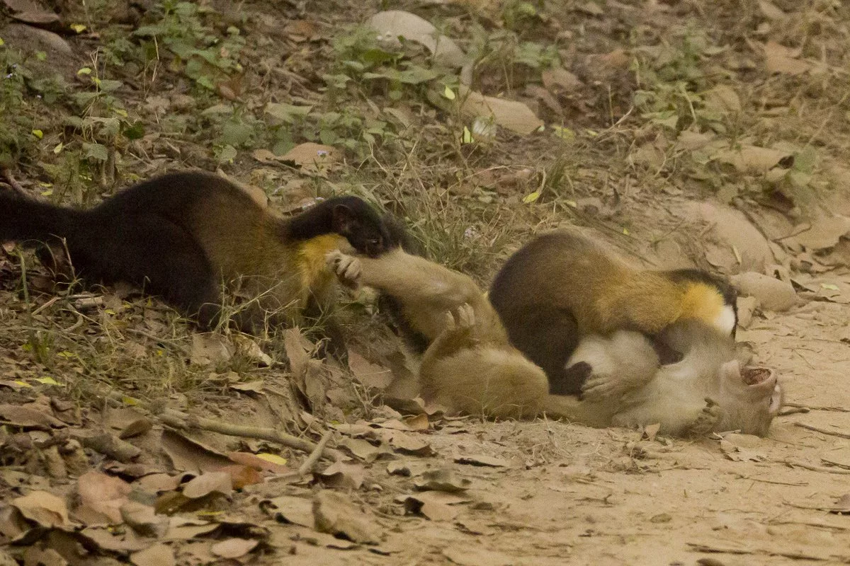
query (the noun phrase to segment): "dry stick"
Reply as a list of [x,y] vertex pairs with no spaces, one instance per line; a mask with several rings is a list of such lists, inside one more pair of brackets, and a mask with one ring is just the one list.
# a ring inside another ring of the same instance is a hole
[[12,174],[10,169],[3,167],[5,168],[0,169],[0,173],[5,181],[9,186],[10,188],[21,196],[28,198],[31,198],[26,191],[17,181]]
[[[191,416],[171,409],[167,409],[158,416],[163,423],[178,429],[198,428],[208,431],[231,436],[250,438],[265,440],[308,453],[312,453],[317,448],[317,444],[305,439],[300,438],[269,428],[264,428],[240,426],[204,418]],[[324,447],[321,451],[321,455],[336,461],[342,460],[345,456],[335,449]]]
[[850,412],[850,408],[839,407],[835,406],[819,406],[805,405],[797,403],[791,402],[786,402],[784,405],[787,407],[805,408],[814,411],[823,411],[846,412]]
[[326,445],[332,436],[333,432],[332,430],[328,430],[320,440],[313,451],[298,469],[299,476],[304,476],[311,472],[318,461]]
[[823,466],[818,466],[804,463],[796,460],[786,459],[784,463],[792,467],[797,467],[813,471],[843,475],[850,475],[850,470],[842,469],[835,469]]
[[820,428],[810,425],[798,422],[793,424],[796,426],[808,430],[842,438],[850,439],[850,434],[840,432],[832,431]]

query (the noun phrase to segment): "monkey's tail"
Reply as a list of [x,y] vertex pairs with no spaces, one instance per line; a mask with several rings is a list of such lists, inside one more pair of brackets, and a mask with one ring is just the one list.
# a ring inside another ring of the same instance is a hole
[[0,190],[0,242],[14,241],[18,242],[33,241],[46,242],[55,237],[64,238],[73,237],[72,230],[84,213],[73,209],[65,208],[23,197],[18,196],[6,190]]

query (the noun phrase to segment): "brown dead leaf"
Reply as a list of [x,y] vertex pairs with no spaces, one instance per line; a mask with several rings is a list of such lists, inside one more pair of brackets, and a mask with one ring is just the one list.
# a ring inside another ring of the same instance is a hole
[[260,508],[265,512],[273,516],[274,519],[280,522],[300,525],[312,528],[314,526],[313,505],[311,499],[293,496],[285,495],[270,500],[266,500],[260,503]]
[[369,463],[373,462],[382,456],[394,457],[393,452],[383,445],[376,446],[366,440],[351,438],[345,438],[337,444],[337,447],[345,448],[360,460]]
[[811,250],[819,250],[831,248],[837,245],[840,239],[850,234],[850,218],[843,216],[834,216],[832,217],[820,218],[812,222],[808,229],[801,229],[795,228],[795,234],[794,239],[802,245]]
[[241,383],[235,383],[230,385],[231,389],[242,392],[249,392],[260,393],[264,391],[265,384],[261,379],[256,381],[247,382]]
[[11,506],[0,507],[0,534],[8,540],[16,539],[29,530],[29,526],[21,512],[16,508]]
[[741,112],[742,106],[739,96],[733,88],[727,85],[718,85],[706,92],[704,100],[706,108],[722,114],[735,113]]
[[182,481],[183,475],[172,476],[164,473],[157,473],[144,476],[139,479],[136,483],[145,490],[150,492],[157,493],[167,491],[172,491],[177,489]]
[[358,490],[362,485],[366,476],[365,469],[360,465],[341,462],[335,462],[319,474],[324,484],[331,487],[349,490]]
[[130,555],[130,562],[136,566],[175,566],[176,564],[174,553],[171,548],[163,544],[156,544],[144,550],[134,553]]
[[730,164],[737,170],[743,173],[754,174],[764,173],[776,166],[783,160],[791,156],[791,152],[775,149],[765,148],[749,145],[743,145],[738,148],[722,150],[712,157],[721,162]]
[[313,501],[313,511],[316,530],[359,543],[364,544],[378,544],[383,537],[382,529],[374,520],[372,516],[359,509],[344,496],[334,492],[326,490],[318,492]]
[[143,550],[151,546],[155,541],[144,537],[140,537],[133,529],[128,529],[124,531],[101,527],[87,527],[79,533],[93,542],[102,549],[115,552],[134,552]]
[[581,87],[582,83],[578,77],[572,73],[562,68],[546,69],[542,73],[542,80],[545,87],[552,91],[573,91]]
[[142,417],[130,423],[120,431],[118,436],[122,440],[139,436],[148,432],[153,428],[153,422],[149,419],[145,417]]
[[439,491],[449,493],[455,493],[465,491],[470,487],[472,482],[469,479],[457,477],[453,471],[449,469],[439,469],[424,472],[421,477],[414,482],[414,486],[419,490],[424,491]]
[[391,370],[376,364],[371,363],[358,353],[351,351],[349,354],[349,368],[359,382],[367,387],[382,390],[386,389],[393,381],[393,376]]
[[764,16],[769,20],[778,21],[784,20],[787,14],[769,0],[758,0],[759,9]]
[[451,521],[455,519],[459,513],[458,509],[453,508],[446,504],[438,501],[423,500],[414,494],[406,497],[404,502],[405,514],[421,515],[433,521]]
[[423,439],[414,437],[398,431],[387,430],[387,434],[389,443],[393,448],[402,453],[407,454],[421,456],[430,456],[435,453],[429,442]]
[[296,378],[303,378],[310,360],[310,353],[314,346],[306,339],[298,328],[291,328],[284,331],[284,346],[287,357],[289,361],[290,370]]
[[42,491],[33,491],[25,496],[13,499],[11,503],[25,518],[35,522],[44,527],[51,528],[64,528],[70,526],[68,511],[65,500],[50,493]]
[[[25,566],[35,565],[40,566],[68,566],[68,563],[59,552],[51,548],[44,549],[34,546],[26,549],[23,556]],[[0,554],[0,566],[17,566],[17,562],[13,558],[9,557],[7,563],[5,560],[6,553]]]
[[649,441],[654,441],[660,429],[660,423],[656,423],[645,426],[642,433],[642,437]]
[[157,538],[165,534],[168,529],[168,518],[163,516],[156,515],[154,507],[134,501],[129,501],[123,505],[120,509],[121,516],[125,523],[142,536]]
[[67,426],[65,423],[44,412],[45,408],[43,406],[33,403],[23,406],[8,404],[0,405],[0,422],[17,427],[29,428],[33,428],[41,430],[48,430],[51,428],[63,428]]
[[422,413],[420,414],[414,415],[403,418],[402,422],[407,426],[409,430],[418,431],[422,431],[429,430],[430,424],[428,415]]
[[850,515],[850,494],[844,494],[836,501],[833,507],[830,511],[830,513],[837,514],[846,515]]
[[247,539],[231,538],[215,544],[211,546],[211,552],[215,555],[227,559],[235,559],[243,557],[257,547],[260,541]]
[[191,539],[197,536],[207,534],[219,528],[219,524],[210,522],[180,517],[171,517],[169,520],[169,528],[163,540],[168,541],[182,541]]
[[261,473],[253,467],[244,465],[225,466],[219,470],[230,475],[233,489],[237,490],[241,490],[246,486],[264,483],[264,479]]
[[521,135],[528,135],[534,132],[544,125],[543,121],[538,118],[530,108],[521,102],[502,99],[483,95],[461,85],[459,97],[462,101],[461,110],[467,117],[474,118],[479,117],[492,120],[496,124]]
[[806,61],[798,59],[801,50],[786,47],[772,41],[768,41],[763,47],[765,55],[766,65],[767,70],[772,73],[778,73],[792,75],[798,75],[807,72],[812,66]]
[[239,353],[261,367],[269,367],[274,364],[272,358],[264,352],[257,342],[251,338],[240,334],[233,334],[232,339]]
[[336,149],[330,146],[309,142],[298,145],[279,158],[278,161],[291,163],[298,167],[312,170],[317,169],[319,165],[326,165],[336,161]]
[[209,472],[201,475],[186,483],[183,487],[182,494],[186,497],[192,499],[197,499],[215,493],[221,494],[228,497],[233,493],[232,480],[230,474],[223,472]]
[[231,359],[236,351],[234,347],[224,335],[208,333],[210,334],[192,333],[192,344],[190,352],[190,362],[193,364],[203,366],[222,363]]
[[518,563],[517,559],[508,555],[499,552],[487,550],[468,543],[467,545],[452,545],[447,547],[442,550],[443,555],[453,563],[459,566],[510,566]]
[[229,459],[238,464],[251,467],[261,471],[268,471],[277,474],[281,474],[290,470],[286,465],[259,456],[255,454],[243,452],[232,452],[227,454]]
[[174,467],[178,470],[199,473],[203,471],[215,471],[232,463],[225,455],[171,430],[163,430],[160,445],[171,460]]
[[129,501],[128,496],[132,491],[132,487],[120,478],[114,477],[95,471],[89,471],[79,478],[77,488],[82,506],[104,516],[113,524],[118,524],[122,523],[121,507]]

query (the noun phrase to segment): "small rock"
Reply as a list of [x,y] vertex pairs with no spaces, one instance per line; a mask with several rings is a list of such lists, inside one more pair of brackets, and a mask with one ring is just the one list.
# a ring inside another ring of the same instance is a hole
[[752,272],[747,272],[731,278],[733,284],[742,294],[751,296],[756,298],[764,309],[780,312],[789,309],[797,303],[797,296],[791,284],[760,273]]

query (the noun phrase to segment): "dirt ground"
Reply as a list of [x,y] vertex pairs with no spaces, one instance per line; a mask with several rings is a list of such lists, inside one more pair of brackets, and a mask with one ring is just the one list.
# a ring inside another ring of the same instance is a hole
[[[0,188],[69,205],[89,206],[135,180],[170,170],[194,168],[217,171],[261,191],[273,207],[287,214],[330,194],[355,193],[401,216],[432,259],[474,276],[484,287],[511,252],[537,232],[578,224],[640,265],[653,268],[701,267],[733,278],[752,271],[768,277],[772,287],[742,292],[737,342],[754,362],[778,372],[788,403],[765,439],[729,432],[694,440],[663,438],[647,430],[599,429],[555,421],[491,422],[424,411],[399,341],[382,323],[367,295],[342,299],[351,355],[349,370],[310,358],[311,345],[297,328],[253,339],[224,330],[204,335],[161,303],[124,288],[58,287],[31,250],[4,243],[0,260],[0,566],[244,564],[669,565],[848,564],[850,555],[850,233],[850,7],[836,0],[685,0],[309,2],[7,2],[0,5]],[[369,20],[383,10],[401,10],[389,23]]]

